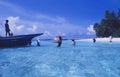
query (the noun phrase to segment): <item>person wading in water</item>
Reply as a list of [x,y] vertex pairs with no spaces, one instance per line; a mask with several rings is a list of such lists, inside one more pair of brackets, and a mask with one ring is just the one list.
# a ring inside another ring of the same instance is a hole
[[58,36],[58,40],[59,38],[58,43],[58,47],[60,47],[62,43],[62,36]]

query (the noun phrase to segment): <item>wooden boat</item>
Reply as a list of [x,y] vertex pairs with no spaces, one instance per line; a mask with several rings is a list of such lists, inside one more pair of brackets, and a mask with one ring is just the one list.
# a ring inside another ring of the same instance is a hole
[[34,37],[39,36],[44,34],[42,33],[37,33],[39,34],[35,34],[21,35],[14,36],[4,37],[0,37],[0,47],[8,47],[19,46],[28,45]]

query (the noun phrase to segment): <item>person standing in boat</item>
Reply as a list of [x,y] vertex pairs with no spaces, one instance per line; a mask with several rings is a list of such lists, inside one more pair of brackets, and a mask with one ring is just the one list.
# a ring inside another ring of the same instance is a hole
[[6,37],[8,36],[6,35],[10,36],[10,32],[9,23],[8,25],[9,20],[6,20],[5,25]]

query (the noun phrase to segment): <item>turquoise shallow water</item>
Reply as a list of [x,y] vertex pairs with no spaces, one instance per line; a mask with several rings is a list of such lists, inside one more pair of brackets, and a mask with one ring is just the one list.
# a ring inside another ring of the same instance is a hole
[[77,43],[75,47],[71,45],[71,41],[63,41],[62,47],[58,48],[56,44],[57,43],[52,43],[52,41],[41,41],[41,45],[40,47],[36,46],[36,43],[33,43],[32,46],[17,47],[11,48],[1,48],[0,51],[0,77],[120,77],[120,43],[99,42],[94,43],[92,42],[82,42],[78,41],[75,43]]

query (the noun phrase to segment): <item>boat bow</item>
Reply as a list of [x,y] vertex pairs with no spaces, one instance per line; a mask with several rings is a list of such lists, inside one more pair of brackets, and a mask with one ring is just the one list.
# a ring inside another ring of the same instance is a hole
[[35,37],[42,35],[44,34],[42,33],[37,33],[39,34],[35,34],[21,35],[14,36],[6,37],[0,37],[0,47],[6,47],[19,46],[26,45],[31,42],[31,40]]

